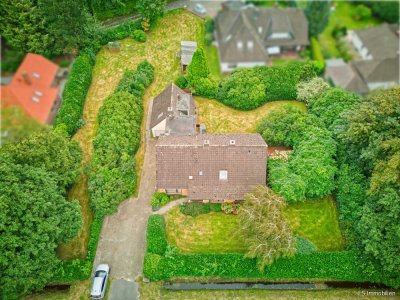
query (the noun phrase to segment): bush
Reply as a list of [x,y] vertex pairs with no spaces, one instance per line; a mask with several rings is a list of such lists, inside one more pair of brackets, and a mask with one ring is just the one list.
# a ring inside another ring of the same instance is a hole
[[179,88],[183,89],[187,89],[188,87],[188,83],[185,77],[186,76],[181,75],[180,76],[179,75],[175,81],[175,83]]
[[204,214],[211,212],[220,212],[221,210],[221,204],[215,203],[205,203],[195,202],[191,202],[189,203],[185,203],[180,206],[180,210],[183,214],[188,215],[195,217],[199,215]]
[[169,202],[170,201],[170,197],[165,193],[163,193],[157,192],[153,194],[151,201],[151,206],[154,208],[163,206]]
[[206,78],[202,78],[197,81],[196,90],[196,94],[197,94],[204,97],[211,98],[215,98],[218,92],[218,81],[209,76]]
[[138,29],[132,32],[134,33],[132,35],[133,39],[139,42],[145,42],[147,40],[147,36],[146,33],[142,30]]
[[305,102],[307,105],[315,99],[319,97],[321,94],[329,88],[329,86],[323,79],[319,77],[316,77],[306,82],[301,82],[296,86],[297,94],[297,100]]
[[108,42],[127,38],[131,36],[131,33],[138,29],[141,29],[141,20],[139,19],[140,20],[130,21],[125,21],[116,27],[104,30],[101,32],[101,36],[100,40],[102,45],[106,45]]
[[4,50],[2,57],[1,66],[1,71],[4,72],[15,72],[18,68],[25,56],[25,53],[20,51],[11,49],[6,47]]
[[311,37],[311,43],[312,59],[316,61],[321,64],[322,68],[322,71],[321,69],[319,73],[320,75],[325,67],[325,61],[323,56],[321,50],[318,40],[314,37]]
[[147,252],[155,254],[164,255],[167,248],[167,242],[165,229],[165,225],[164,216],[155,214],[157,215],[151,215],[148,220],[147,229]]
[[357,5],[352,14],[353,15],[351,15],[353,19],[358,21],[366,19],[371,17],[372,13],[370,8],[365,6],[361,4],[360,4],[358,5]]
[[78,130],[82,124],[81,117],[87,93],[91,83],[94,61],[88,54],[82,54],[78,56],[73,64],[72,69],[65,86],[62,97],[63,99],[61,106],[57,114],[54,126],[65,124],[69,135],[73,135]]
[[317,247],[310,241],[304,238],[300,237],[296,237],[296,254],[307,255],[317,251]]

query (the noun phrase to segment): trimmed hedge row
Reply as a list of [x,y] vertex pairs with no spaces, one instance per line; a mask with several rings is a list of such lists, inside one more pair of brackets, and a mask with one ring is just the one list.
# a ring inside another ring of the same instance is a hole
[[141,21],[139,18],[138,20],[131,21],[133,20],[125,21],[116,27],[108,29],[102,31],[100,39],[100,43],[105,46],[108,42],[118,40],[124,39],[130,37],[135,30],[137,30],[141,29]]
[[54,276],[52,282],[56,283],[61,282],[70,282],[80,280],[85,280],[91,276],[91,272],[93,267],[93,263],[95,256],[99,238],[102,227],[103,222],[103,218],[101,216],[95,215],[90,230],[90,235],[88,245],[87,254],[85,259],[78,259],[63,261],[61,262],[59,270]]
[[148,220],[146,237],[147,241],[147,252],[153,253],[155,254],[164,255],[167,248],[167,243],[164,217],[161,215],[155,214],[157,215],[151,215]]
[[140,144],[140,128],[143,115],[143,110],[142,99],[144,90],[152,81],[154,77],[154,67],[146,61],[142,61],[138,66],[136,71],[126,71],[117,88],[115,93],[111,95],[105,100],[103,105],[100,109],[98,116],[99,127],[95,138],[93,142],[94,152],[90,172],[88,187],[90,195],[91,206],[97,214],[104,215],[110,214],[116,211],[119,203],[134,193],[136,186],[136,179],[135,160],[134,155],[138,149]]
[[95,61],[89,54],[83,54],[78,56],[73,64],[71,72],[65,86],[62,97],[62,104],[57,114],[54,126],[65,124],[68,134],[72,135],[82,126],[83,122],[81,117],[86,97],[86,95],[91,84],[92,76],[92,72]]

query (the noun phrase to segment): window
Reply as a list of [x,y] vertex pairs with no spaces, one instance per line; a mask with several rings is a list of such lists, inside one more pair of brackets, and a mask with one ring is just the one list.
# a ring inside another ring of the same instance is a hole
[[219,173],[219,180],[227,180],[228,178],[228,171],[226,170],[220,170]]
[[225,40],[226,42],[230,40],[232,37],[232,35],[228,35]]
[[230,140],[230,145],[235,145],[235,140]]
[[203,171],[199,171],[199,176],[202,176],[203,175]]
[[35,72],[32,73],[32,74],[34,78],[39,79],[40,78],[40,74]]
[[158,115],[158,119],[162,117],[163,116],[163,112],[162,112]]
[[34,96],[32,97],[32,101],[33,101],[37,103],[41,102],[40,101],[40,99]]
[[263,33],[262,32],[262,27],[260,26],[259,25],[258,30],[259,34]]
[[237,43],[237,47],[239,50],[243,50],[243,42],[242,41],[238,41]]
[[291,34],[288,32],[276,32],[278,33],[273,33],[267,38],[270,39],[291,39]]
[[37,90],[36,92],[35,90],[35,95],[38,96],[42,96],[43,94],[43,93]]
[[253,50],[254,46],[254,45],[253,41],[249,41],[248,40],[247,45],[248,50]]
[[189,175],[189,179],[192,180],[193,178],[193,176]]

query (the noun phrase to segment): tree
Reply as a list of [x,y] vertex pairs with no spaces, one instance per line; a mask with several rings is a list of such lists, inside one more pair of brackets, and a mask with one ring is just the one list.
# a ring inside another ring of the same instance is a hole
[[361,4],[358,4],[352,14],[352,17],[353,19],[358,21],[361,20],[371,17],[371,10],[370,8],[365,6]]
[[330,10],[329,1],[325,0],[318,0],[314,1],[310,1],[307,6],[304,12],[308,20],[309,32],[310,36],[318,37],[319,34],[323,32],[327,25],[328,25],[329,21]]
[[386,22],[393,23],[398,23],[399,21],[399,2],[397,1],[363,1],[362,3],[366,6],[370,7],[372,11],[372,14],[377,17]]
[[43,16],[43,14],[38,7],[36,0],[21,0],[17,1],[9,0],[0,1],[0,35],[4,37],[11,48],[20,50],[26,53],[31,52],[47,55],[49,55],[53,53],[52,49],[55,41],[53,36],[49,34],[49,25]]
[[50,0],[38,0],[38,6],[44,18],[44,20],[48,25],[49,34],[54,38],[54,46],[52,50],[55,54],[66,53],[75,53],[77,50],[97,43],[98,36],[98,32],[96,24],[92,16],[88,13],[85,1],[65,0],[56,1]]
[[256,186],[253,191],[244,197],[244,202],[239,211],[238,218],[239,216],[240,227],[248,249],[245,255],[252,258],[256,257],[258,266],[261,271],[275,260],[281,257],[285,257],[294,256],[296,249],[296,241],[291,229],[283,214],[283,210],[286,204],[282,198],[273,193],[273,191],[267,187],[261,186]]
[[11,107],[7,108],[1,108],[1,119],[0,146],[9,143],[15,143],[29,136],[34,133],[45,129],[46,127],[38,122],[34,119],[28,116],[18,107]]
[[191,63],[188,65],[186,78],[189,83],[193,86],[197,86],[196,85],[201,78],[207,78],[210,73],[204,51],[202,48],[197,48],[193,56]]
[[303,81],[297,84],[296,88],[297,94],[297,100],[304,102],[309,105],[310,100],[313,99],[318,98],[323,92],[329,88],[329,86],[322,78],[318,77],[314,77],[309,81]]
[[[162,16],[165,10],[166,2],[165,0],[142,0],[137,2],[136,8],[138,11],[142,16],[144,20],[148,20],[148,23],[152,24],[157,21],[158,18]],[[145,27],[144,25],[142,30],[147,31]]]

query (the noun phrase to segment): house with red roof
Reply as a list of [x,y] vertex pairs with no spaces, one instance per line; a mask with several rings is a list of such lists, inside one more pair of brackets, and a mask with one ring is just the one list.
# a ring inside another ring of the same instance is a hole
[[1,104],[3,107],[14,106],[20,107],[29,116],[44,124],[51,124],[54,119],[61,102],[59,86],[60,79],[58,75],[59,66],[42,56],[37,54],[28,53],[19,67],[8,86],[1,86]]

